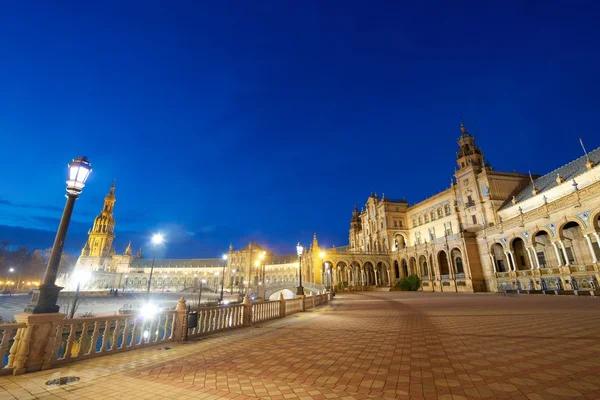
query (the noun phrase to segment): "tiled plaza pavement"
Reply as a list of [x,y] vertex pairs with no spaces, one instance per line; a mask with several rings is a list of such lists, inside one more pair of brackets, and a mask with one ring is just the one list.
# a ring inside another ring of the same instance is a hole
[[[600,399],[600,299],[559,296],[506,296],[491,294],[455,294],[370,292],[338,295],[331,305],[283,319],[210,336],[189,344],[170,344],[169,351],[150,348],[77,363],[57,369],[14,377],[0,377],[0,399],[62,398],[67,399],[193,399],[375,399],[379,398],[424,399]],[[82,377],[78,383],[60,387],[44,386],[47,379],[70,375]]]

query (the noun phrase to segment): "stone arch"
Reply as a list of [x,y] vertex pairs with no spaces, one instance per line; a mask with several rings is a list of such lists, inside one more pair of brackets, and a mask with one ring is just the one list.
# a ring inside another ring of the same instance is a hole
[[561,240],[557,244],[560,248],[560,252],[563,265],[572,265],[578,263],[591,263],[592,261],[590,251],[583,235],[583,231],[585,228],[582,221],[578,219],[569,219],[558,228],[558,236]]
[[448,258],[445,250],[440,250],[437,255],[438,262],[440,273],[442,279],[448,279],[450,274],[450,270]]
[[394,237],[394,249],[392,250],[396,251],[404,249],[407,247],[407,239],[405,235],[401,233],[396,233]]
[[419,258],[419,262],[420,270],[422,271],[422,275],[425,276],[429,276],[429,267],[427,259],[425,256],[426,255],[420,255]]
[[378,261],[376,267],[378,282],[379,286],[389,286],[390,284],[390,277],[389,266],[386,262],[382,261]]
[[409,275],[417,274],[418,275],[417,265],[416,258],[414,257],[410,257],[409,262]]
[[511,250],[514,257],[514,262],[517,270],[524,270],[531,269],[530,256],[526,247],[526,241],[519,235],[512,239],[510,243]]
[[404,257],[401,262],[402,271],[403,273],[403,277],[407,277],[408,275],[408,264],[406,259]]
[[352,261],[350,264],[350,268],[348,269],[349,279],[350,283],[351,282],[352,286],[358,285],[361,280],[360,278],[361,274],[361,268],[360,263],[356,261]]
[[490,248],[490,254],[491,254],[495,264],[497,272],[508,272],[510,269],[510,264],[506,258],[504,246],[499,242],[493,242]]
[[453,267],[454,266],[455,274],[463,274],[465,273],[464,264],[464,260],[462,252],[460,248],[456,247],[452,249],[450,253]]
[[370,285],[374,285],[375,283],[375,268],[372,261],[366,261],[363,265],[363,284],[368,286]]

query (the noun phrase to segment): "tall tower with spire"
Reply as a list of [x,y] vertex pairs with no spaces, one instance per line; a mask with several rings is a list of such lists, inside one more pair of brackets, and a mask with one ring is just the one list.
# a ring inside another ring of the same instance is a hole
[[111,255],[113,241],[115,237],[114,231],[115,223],[113,212],[114,206],[116,199],[114,192],[115,190],[115,185],[113,184],[105,198],[103,208],[100,214],[95,218],[93,226],[88,232],[88,240],[82,251],[81,256],[100,257],[107,257]]
[[458,143],[460,147],[457,153],[457,163],[460,170],[467,168],[472,167],[478,172],[482,170],[484,157],[482,151],[475,143],[475,138],[468,132],[461,117],[461,135],[458,140]]

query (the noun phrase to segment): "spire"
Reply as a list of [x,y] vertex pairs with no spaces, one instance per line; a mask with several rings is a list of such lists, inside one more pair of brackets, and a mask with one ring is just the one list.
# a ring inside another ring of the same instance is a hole
[[124,255],[131,256],[132,254],[131,242],[130,240],[125,250]]
[[583,143],[582,139],[581,138],[579,139],[583,150],[586,157],[586,168],[589,170],[593,168],[595,164],[594,163],[589,157],[589,155],[586,150]]
[[468,134],[466,127],[463,120],[462,115],[460,118],[460,128],[462,133],[461,136],[467,136]]

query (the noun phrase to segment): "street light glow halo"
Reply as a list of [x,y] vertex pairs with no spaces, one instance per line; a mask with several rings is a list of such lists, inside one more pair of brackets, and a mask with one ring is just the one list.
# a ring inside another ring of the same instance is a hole
[[153,245],[159,245],[163,243],[165,239],[163,234],[161,233],[154,233],[151,240]]

